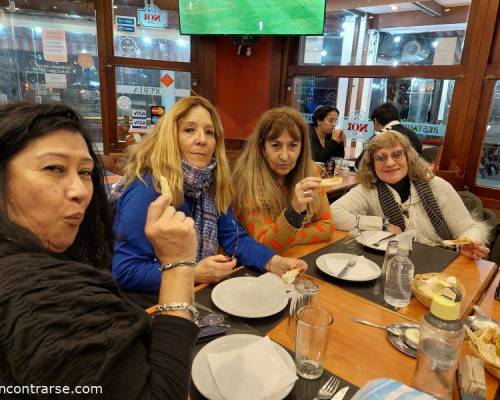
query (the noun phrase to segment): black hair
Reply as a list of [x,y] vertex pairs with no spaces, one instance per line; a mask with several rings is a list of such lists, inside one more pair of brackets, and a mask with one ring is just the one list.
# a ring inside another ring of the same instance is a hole
[[40,104],[22,102],[0,106],[0,255],[14,254],[20,251],[47,251],[33,233],[9,220],[6,213],[8,200],[6,173],[7,166],[12,157],[22,150],[33,140],[60,129],[68,130],[83,137],[95,166],[92,172],[93,194],[75,240],[63,254],[76,261],[92,264],[97,268],[110,268],[113,240],[111,214],[109,210],[101,163],[93,149],[91,141],[80,116],[71,108],[62,104]]
[[372,120],[376,119],[380,124],[385,125],[392,121],[400,120],[400,115],[398,109],[394,104],[390,102],[386,102],[376,107],[373,111],[370,117],[371,121]]
[[328,105],[319,105],[315,110],[312,117],[312,122],[311,126],[315,127],[318,126],[318,121],[320,121],[324,120],[329,113],[333,111],[337,113],[337,115],[340,115],[339,111],[336,107]]

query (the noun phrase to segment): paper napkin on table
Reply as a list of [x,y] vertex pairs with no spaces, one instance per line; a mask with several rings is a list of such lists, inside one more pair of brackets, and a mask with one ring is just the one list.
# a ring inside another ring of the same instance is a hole
[[373,244],[378,242],[391,235],[394,235],[390,232],[386,231],[365,231],[367,232],[363,232],[362,237],[361,235],[364,244],[369,245],[373,245]]
[[225,400],[258,400],[275,393],[290,385],[298,379],[295,368],[291,369],[285,362],[277,351],[275,346],[267,336],[241,349],[218,353],[208,353],[207,358],[210,369],[218,389]]

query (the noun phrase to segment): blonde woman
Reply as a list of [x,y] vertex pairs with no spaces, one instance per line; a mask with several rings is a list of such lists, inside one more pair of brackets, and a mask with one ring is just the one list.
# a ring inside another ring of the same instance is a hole
[[320,187],[320,181],[314,163],[311,159],[311,150],[307,126],[302,116],[294,108],[282,107],[269,110],[261,117],[242,154],[236,163],[233,178],[235,188],[234,205],[241,223],[255,239],[279,252],[291,246],[298,244],[321,242],[329,239],[333,230],[333,224],[326,194]]
[[470,258],[476,259],[486,256],[489,251],[484,245],[487,241],[488,227],[483,223],[474,220],[467,210],[458,194],[448,182],[434,175],[417,153],[406,136],[396,131],[389,130],[378,134],[370,143],[361,160],[358,177],[360,184],[331,205],[337,227],[343,230],[350,230],[355,226],[356,213],[360,213],[360,226],[374,224],[373,216],[379,217],[376,228],[396,233],[409,229],[415,229],[417,233],[416,241],[430,245],[439,245],[443,240],[467,238],[473,240],[473,244],[462,246],[461,252]]
[[[232,194],[229,170],[225,152],[222,126],[216,110],[208,100],[196,95],[179,100],[160,120],[151,133],[140,143],[131,147],[125,169],[126,181],[117,201],[114,229],[117,239],[114,246],[113,273],[122,288],[129,291],[156,292],[160,285],[160,265],[153,248],[144,233],[147,207],[160,195],[160,177],[164,176],[170,185],[172,196],[172,204],[176,209],[193,218],[198,237],[197,260],[198,264],[195,268],[195,281],[199,283],[216,282],[230,274],[238,262],[244,265],[281,274],[290,268],[306,266],[302,261],[278,256],[271,250],[254,241],[238,224],[230,208]],[[219,244],[227,255],[217,254]]]

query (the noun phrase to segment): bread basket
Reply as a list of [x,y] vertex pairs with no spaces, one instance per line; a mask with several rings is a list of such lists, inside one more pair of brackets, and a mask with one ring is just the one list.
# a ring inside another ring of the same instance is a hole
[[[447,277],[451,276],[451,275],[440,273],[426,273],[422,274],[418,274],[414,276],[412,283],[412,290],[416,297],[418,301],[424,305],[425,307],[430,308],[432,297],[427,294],[420,289],[425,282],[432,277],[438,276]],[[460,291],[462,295],[462,298],[465,297],[465,288],[461,282],[455,278],[456,280],[457,286]]]
[[500,365],[494,362],[489,358],[485,357],[484,350],[480,351],[479,347],[481,346],[481,339],[467,326],[465,326],[465,330],[469,339],[468,342],[473,354],[482,360],[487,371],[496,378],[500,380]]

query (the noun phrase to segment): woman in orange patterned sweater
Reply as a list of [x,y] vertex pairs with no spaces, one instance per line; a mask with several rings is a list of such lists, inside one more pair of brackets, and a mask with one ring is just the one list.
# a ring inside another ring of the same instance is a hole
[[236,163],[233,174],[233,183],[235,191],[233,207],[241,223],[256,240],[278,252],[297,244],[321,242],[329,239],[334,228],[328,200],[325,191],[320,186],[320,180],[314,163],[311,158],[311,151],[307,125],[300,113],[291,107],[280,107],[268,111],[261,117],[242,154]]

